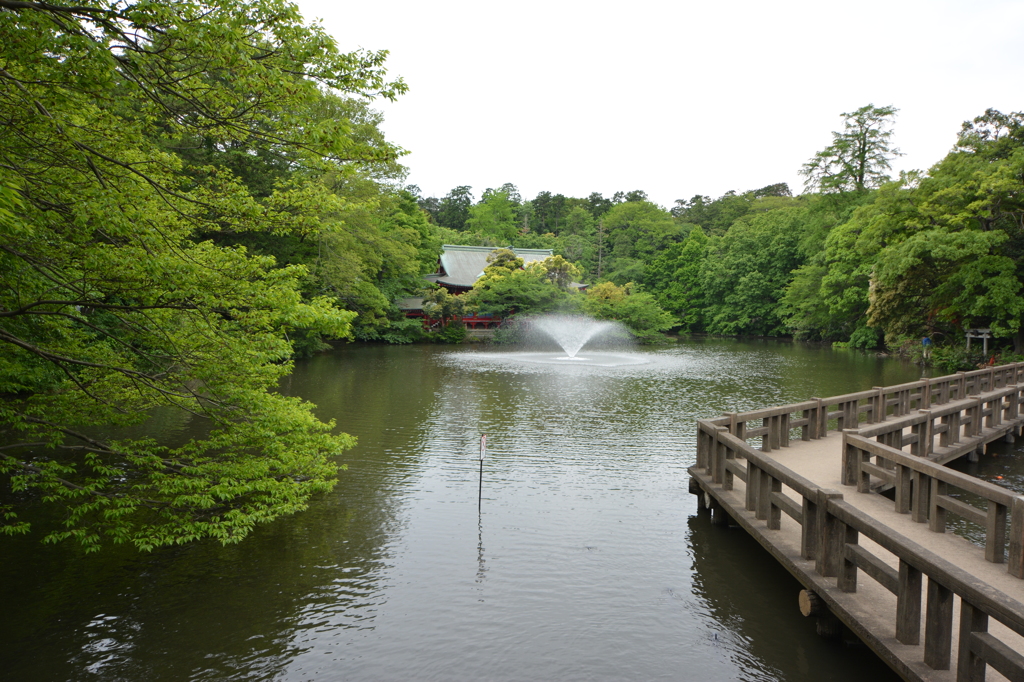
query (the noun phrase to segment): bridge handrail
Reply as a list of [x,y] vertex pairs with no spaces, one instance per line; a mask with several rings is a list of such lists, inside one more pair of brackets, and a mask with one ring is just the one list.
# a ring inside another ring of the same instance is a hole
[[[947,510],[986,528],[985,559],[994,563],[1003,563],[1009,529],[1009,545],[1008,572],[1018,578],[1024,577],[1024,498],[994,484],[934,463],[851,432],[843,432],[843,457],[855,472],[854,481],[859,493],[870,493],[871,475],[893,484],[895,491],[895,512],[910,515],[915,522],[927,523],[933,532],[945,532]],[[947,495],[948,484],[986,500],[986,509],[982,510]],[[876,458],[876,464],[869,463],[872,456]]]
[[[731,491],[734,476],[746,481],[746,508],[771,531],[780,529],[783,511],[801,526],[801,557],[815,562],[815,572],[822,577],[836,577],[836,587],[843,592],[856,592],[859,569],[897,596],[896,640],[905,645],[921,645],[922,588],[927,577],[923,662],[932,669],[949,669],[952,655],[953,595],[961,597],[961,621],[956,680],[963,682],[984,678],[985,667],[989,665],[1012,680],[1024,677],[1024,657],[987,631],[990,617],[1024,637],[1024,604],[990,586],[845,502],[841,492],[822,488],[769,457],[712,420],[698,420],[698,470],[704,469],[712,484]],[[899,563],[898,571],[859,544],[861,533],[895,556]],[[799,493],[800,504],[781,492],[783,485]],[[876,450],[879,444],[862,437],[854,443]],[[1013,507],[1024,524],[1024,503]],[[745,471],[738,461],[746,460]]]
[[[1011,363],[1005,365],[921,380],[887,387],[875,387],[868,390],[761,409],[731,413],[709,420],[717,426],[727,426],[732,434],[742,439],[761,437],[763,451],[789,446],[791,429],[801,427],[801,440],[809,440],[824,437],[831,431],[858,428],[861,424],[861,415],[865,415],[866,427],[910,416],[914,410],[944,410],[947,405],[979,396],[985,396],[1002,389],[1011,391],[1024,381],[1024,363]],[[748,422],[762,420],[762,425],[751,427]],[[828,428],[831,421],[837,422],[834,429]]]

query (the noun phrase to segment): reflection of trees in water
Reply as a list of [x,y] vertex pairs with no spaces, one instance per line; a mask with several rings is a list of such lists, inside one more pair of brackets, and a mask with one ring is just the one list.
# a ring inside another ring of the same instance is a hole
[[689,518],[687,523],[693,555],[693,593],[711,616],[712,621],[724,625],[730,633],[720,635],[719,644],[727,650],[739,669],[749,671],[744,680],[776,680],[785,678],[780,671],[797,669],[801,679],[845,681],[877,680],[899,680],[898,676],[865,646],[857,642],[832,643],[818,637],[814,619],[801,617],[796,599],[801,586],[777,561],[743,530],[737,527],[726,528],[712,525],[709,514],[703,513]]
[[[133,549],[116,547],[88,557],[72,546],[42,546],[37,532],[28,538],[2,538],[5,559],[0,564],[0,597],[5,617],[0,620],[0,669],[12,679],[107,680],[267,679],[283,674],[322,629],[372,629],[377,610],[384,602],[381,580],[389,562],[387,542],[394,536],[399,502],[394,496],[423,436],[420,425],[425,422],[440,378],[433,363],[390,349],[359,348],[357,353],[340,352],[300,364],[281,390],[316,401],[320,417],[337,419],[340,429],[358,436],[361,444],[343,456],[349,467],[334,492],[314,502],[309,510],[258,529],[241,544],[227,547],[209,543],[139,554]],[[196,426],[171,415],[156,414],[153,422],[158,433],[186,434]]]

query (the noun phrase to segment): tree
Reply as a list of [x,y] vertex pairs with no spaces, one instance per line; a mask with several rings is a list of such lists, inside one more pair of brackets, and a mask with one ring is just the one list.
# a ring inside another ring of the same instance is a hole
[[465,224],[465,229],[482,235],[491,239],[496,243],[509,244],[513,241],[518,231],[516,205],[510,198],[508,193],[503,190],[489,190],[484,193],[482,201],[469,208],[469,217]]
[[459,186],[454,188],[444,197],[440,201],[437,212],[436,220],[439,225],[460,231],[465,229],[466,223],[470,216],[469,209],[474,204],[470,186]]
[[430,318],[440,320],[442,326],[446,326],[452,321],[462,317],[465,312],[465,297],[453,295],[441,286],[426,290],[423,303],[423,311]]
[[707,257],[709,237],[700,228],[694,228],[683,242],[674,244],[660,253],[651,263],[647,271],[647,285],[661,306],[678,317],[685,328],[691,331],[703,329],[703,310],[705,306],[705,297],[702,285],[702,275]]
[[711,239],[702,276],[702,288],[706,297],[705,317],[708,332],[723,334],[742,334],[775,335],[784,330],[779,316],[778,303],[791,279],[793,270],[802,264],[797,246],[799,241],[804,210],[799,208],[784,208],[761,214],[752,214],[737,221],[724,236]]
[[869,324],[884,330],[888,337],[917,333],[921,328],[936,327],[951,331],[966,327],[991,327],[997,336],[1012,337],[1019,353],[1024,349],[1024,302],[1019,295],[1024,282],[1024,113],[1005,115],[990,109],[984,115],[964,125],[954,150],[930,170],[927,177],[906,176],[883,191],[884,203],[876,201],[878,217],[861,239],[873,241],[879,248],[870,297]]
[[554,255],[546,258],[542,261],[537,261],[530,264],[529,268],[537,271],[543,278],[564,291],[568,290],[570,286],[581,274],[580,268],[560,255]]
[[[278,394],[277,383],[290,369],[291,333],[303,329],[337,338],[348,336],[355,313],[337,309],[326,297],[303,298],[300,287],[310,274],[304,265],[279,266],[275,258],[212,242],[209,236],[223,233],[315,234],[323,212],[342,208],[323,179],[396,158],[398,149],[359,140],[346,120],[313,115],[330,91],[363,98],[393,98],[406,90],[401,81],[386,81],[383,52],[340,53],[322,27],[304,24],[295,6],[278,0],[221,0],[199,4],[84,0],[72,6],[0,1],[0,189],[0,434],[0,473],[20,495],[64,508],[63,527],[49,532],[47,540],[75,539],[93,551],[104,541],[127,542],[143,549],[207,538],[236,543],[258,524],[304,509],[312,496],[335,485],[339,465],[334,458],[355,441],[315,418],[310,404]],[[208,420],[209,434],[176,447],[146,439],[97,437],[92,427],[137,425],[158,407],[185,411]],[[222,164],[216,150],[257,149],[261,164],[287,158],[274,184],[246,183],[240,156]],[[187,164],[172,144],[184,140],[212,140],[211,154]],[[10,505],[0,510],[3,532],[27,532],[30,528]]]
[[619,321],[628,327],[636,337],[647,342],[663,337],[661,333],[675,326],[677,322],[671,315],[660,307],[652,294],[640,291],[632,282],[621,286],[608,282],[602,282],[590,288],[582,298],[581,305],[584,312],[598,319]]
[[551,264],[556,273],[554,278],[548,276],[548,268],[541,264],[534,264],[529,268],[523,269],[523,261],[511,249],[497,249],[488,258],[488,264],[483,274],[475,283],[472,290],[463,295],[467,307],[478,310],[482,313],[508,317],[514,314],[530,314],[548,312],[555,308],[568,294],[555,283],[560,262]]
[[844,127],[842,132],[833,132],[833,143],[818,153],[802,167],[800,173],[806,177],[805,186],[807,190],[819,190],[824,193],[847,192],[860,192],[877,187],[890,178],[885,171],[891,170],[890,162],[902,152],[889,144],[893,134],[892,125],[897,109],[891,106],[877,107],[870,104],[850,113],[844,113]]

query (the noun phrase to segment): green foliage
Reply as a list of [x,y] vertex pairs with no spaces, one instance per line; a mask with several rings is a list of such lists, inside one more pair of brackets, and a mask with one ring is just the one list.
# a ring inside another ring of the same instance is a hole
[[651,294],[640,291],[631,283],[619,286],[611,282],[603,282],[590,288],[580,300],[581,309],[587,314],[602,320],[614,320],[623,323],[641,342],[651,342],[662,338],[662,333],[677,325],[677,320],[670,314],[659,306],[656,300]]
[[842,114],[844,118],[844,128],[842,132],[833,132],[833,142],[804,165],[800,173],[807,177],[806,184],[807,189],[819,189],[824,193],[847,192],[860,192],[877,187],[890,179],[885,172],[891,169],[890,162],[901,154],[898,149],[890,146],[892,120],[898,110],[893,106],[877,107],[870,104],[852,112]]
[[778,304],[795,268],[801,265],[798,246],[803,208],[787,208],[746,217],[736,222],[725,235],[711,240],[702,276],[702,286],[708,303],[705,311],[708,332],[720,334],[747,334],[768,335],[779,334],[784,328]]
[[705,291],[703,285],[703,274],[708,254],[709,237],[700,228],[692,230],[684,242],[674,244],[660,253],[647,269],[647,286],[656,293],[656,299],[661,306],[679,319],[684,329],[691,331],[703,330],[704,326]]
[[465,224],[465,229],[477,233],[498,243],[511,244],[518,232],[516,204],[510,199],[508,191],[489,191],[481,202],[469,207],[469,217]]
[[462,343],[465,339],[467,335],[466,327],[460,322],[450,322],[442,328],[438,335],[438,340],[443,343],[455,344]]
[[[46,535],[48,541],[74,539],[93,551],[105,541],[126,542],[143,549],[207,538],[236,543],[258,524],[305,508],[311,497],[334,486],[339,467],[334,458],[355,442],[314,417],[311,405],[276,393],[277,381],[288,372],[296,338],[308,351],[325,338],[348,338],[355,315],[309,284],[318,281],[359,292],[357,284],[310,262],[311,244],[342,251],[351,241],[334,226],[363,229],[331,186],[390,169],[399,151],[359,127],[360,107],[349,107],[330,91],[358,97],[396,97],[406,86],[385,80],[384,51],[341,54],[319,25],[305,26],[294,5],[274,0],[220,0],[214,3],[85,2],[72,7],[24,3],[0,11],[0,118],[3,173],[0,183],[0,339],[5,351],[0,362],[0,426],[4,442],[0,470],[15,492],[64,508],[63,527]],[[138,439],[102,440],[89,427],[138,425],[158,406],[183,410],[209,420],[209,436],[174,447]],[[395,240],[400,255],[415,263],[421,239]],[[3,511],[6,531],[28,529],[11,508]],[[202,143],[202,153],[185,154],[183,144]],[[259,248],[245,248],[243,235]]]
[[469,210],[473,203],[473,198],[470,186],[458,186],[450,191],[445,197],[440,200],[436,218],[439,225],[458,231],[463,231],[470,216]]

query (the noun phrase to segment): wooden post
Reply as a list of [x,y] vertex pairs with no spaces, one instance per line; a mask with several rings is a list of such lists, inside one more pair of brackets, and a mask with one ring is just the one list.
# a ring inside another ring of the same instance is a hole
[[773,530],[778,530],[781,526],[781,507],[774,503],[773,496],[777,493],[781,494],[782,488],[782,481],[770,476],[770,488],[766,497],[768,498],[769,504],[767,519],[767,528]]
[[758,503],[758,495],[760,488],[760,480],[761,470],[755,463],[748,459],[747,462],[747,473],[745,503],[745,507],[747,511],[756,511]]
[[1007,570],[1012,575],[1018,578],[1024,578],[1024,496],[1017,496],[1013,501],[1010,511],[1010,527],[1009,554]]
[[698,468],[707,469],[708,454],[708,435],[702,428],[700,423],[698,423],[698,436],[696,458],[696,465]]
[[837,582],[837,586],[841,591],[849,593],[856,592],[857,584],[857,565],[848,549],[849,545],[858,545],[859,535],[857,529],[840,522],[839,532],[842,542],[840,550],[840,558]]
[[946,494],[947,490],[947,484],[937,478],[931,478],[931,484],[928,522],[929,520],[929,529],[934,532],[944,533],[946,524],[946,509],[939,505],[939,497]]
[[985,559],[993,563],[1004,563],[1004,550],[1006,539],[1006,529],[1007,507],[989,499],[986,521]]
[[849,486],[858,485],[860,469],[861,451],[857,446],[848,443],[846,431],[844,430],[842,436],[842,455],[841,484]]
[[843,547],[844,534],[840,532],[841,522],[828,512],[828,504],[830,500],[843,500],[843,495],[839,491],[827,489],[818,489],[817,516],[818,548],[815,568],[818,573],[824,577],[836,576]]
[[898,463],[896,464],[895,501],[895,508],[897,513],[906,514],[910,512],[912,499],[911,493],[912,489],[912,474],[913,470]]
[[770,494],[772,487],[772,477],[767,471],[761,470],[759,475],[757,505],[756,506],[755,517],[759,520],[767,520],[769,512],[770,500]]
[[973,606],[967,601],[962,599],[961,604],[957,671],[956,682],[985,682],[986,674],[986,662],[972,650],[971,644],[972,634],[978,632],[988,632],[988,615]]
[[734,474],[727,466],[730,460],[734,460],[736,456],[735,450],[728,446],[725,451],[724,458],[722,465],[722,484],[723,490],[733,490]]
[[896,640],[904,644],[917,646],[920,642],[920,631],[922,592],[922,572],[909,564],[904,560],[900,558],[899,567],[899,577],[897,597],[897,609]]
[[801,548],[801,555],[804,559],[809,560],[816,559],[818,555],[818,543],[819,537],[817,521],[818,522],[817,504],[816,497],[812,499],[804,496],[802,503]]
[[912,505],[911,509],[912,519],[914,522],[921,523],[928,521],[928,515],[930,507],[931,485],[931,477],[926,474],[916,471],[912,472]]
[[925,629],[924,662],[931,668],[937,670],[946,670],[950,669],[952,634],[953,592],[929,576],[927,591],[927,608]]
[[828,608],[816,593],[810,590],[802,589],[798,595],[798,604],[800,612],[804,617],[819,616],[823,615],[828,612]]
[[712,483],[721,484],[724,478],[726,453],[726,445],[718,439],[717,434],[728,430],[727,427],[716,427],[716,437],[714,445],[713,458]]

